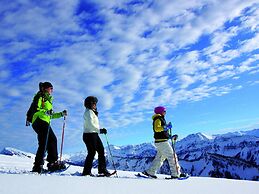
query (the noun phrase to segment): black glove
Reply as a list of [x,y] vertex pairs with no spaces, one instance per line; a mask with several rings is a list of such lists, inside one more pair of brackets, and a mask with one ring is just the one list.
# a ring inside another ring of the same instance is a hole
[[67,116],[68,112],[67,114],[67,110],[63,110],[61,113],[62,116]]
[[103,128],[101,130],[100,128],[100,133],[103,134],[107,134],[107,129]]

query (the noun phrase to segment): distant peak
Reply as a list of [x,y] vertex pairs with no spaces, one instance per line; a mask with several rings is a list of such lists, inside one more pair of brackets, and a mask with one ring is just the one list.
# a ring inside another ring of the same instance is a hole
[[213,137],[200,132],[196,134],[202,139],[207,140],[213,139]]
[[197,133],[188,135],[188,136],[182,139],[184,141],[192,142],[203,141],[207,141],[213,139],[213,137],[207,135],[200,132]]

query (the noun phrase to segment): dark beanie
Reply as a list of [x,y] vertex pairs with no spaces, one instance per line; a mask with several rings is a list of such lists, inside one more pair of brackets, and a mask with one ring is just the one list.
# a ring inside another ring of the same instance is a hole
[[84,106],[87,108],[91,109],[92,102],[93,103],[97,103],[98,101],[97,97],[93,96],[89,96],[85,99],[84,104]]
[[52,87],[53,89],[53,85],[49,82],[45,82],[43,83],[42,84],[42,88],[44,89],[48,89],[46,88]]

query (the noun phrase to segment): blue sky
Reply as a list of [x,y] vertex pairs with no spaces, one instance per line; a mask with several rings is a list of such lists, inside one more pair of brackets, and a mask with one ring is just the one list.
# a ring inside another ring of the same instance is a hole
[[[160,105],[167,106],[167,121],[172,121],[174,132],[182,138],[189,134],[200,132],[210,135],[242,130],[249,130],[259,127],[259,62],[259,41],[258,26],[259,16],[258,1],[254,0],[199,0],[173,0],[146,1],[100,0],[51,0],[45,1],[17,0],[11,1],[1,0],[0,13],[0,135],[0,149],[7,146],[14,147],[35,153],[37,146],[36,136],[31,127],[25,127],[25,114],[40,81],[50,81],[54,86],[54,111],[68,109],[69,115],[66,124],[64,152],[84,151],[85,147],[82,140],[83,112],[83,99],[89,95],[95,95],[100,100],[98,104],[101,126],[107,128],[110,143],[117,145],[137,144],[152,141],[152,116],[154,107]],[[63,119],[52,120],[52,125],[60,143],[62,125]]]

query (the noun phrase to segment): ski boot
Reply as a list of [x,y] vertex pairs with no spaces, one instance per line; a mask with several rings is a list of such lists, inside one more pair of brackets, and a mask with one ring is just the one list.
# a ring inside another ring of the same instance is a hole
[[66,169],[66,166],[64,162],[58,161],[56,161],[52,163],[48,163],[47,168],[48,166],[48,171],[53,172]]
[[31,172],[44,173],[47,171],[47,170],[43,168],[43,165],[34,165]]
[[156,175],[152,175],[147,172],[148,171],[143,171],[142,174],[144,174],[146,176],[156,179],[158,177]]
[[164,179],[174,179],[183,180],[188,178],[189,176],[189,175],[185,173],[181,173],[180,175],[175,175],[177,176],[171,175],[171,177],[167,177]]
[[102,169],[104,170],[99,170],[98,172],[98,176],[102,176],[109,177],[113,174],[111,173],[106,169]]
[[179,178],[185,178],[189,176],[187,173],[181,173],[179,176]]

